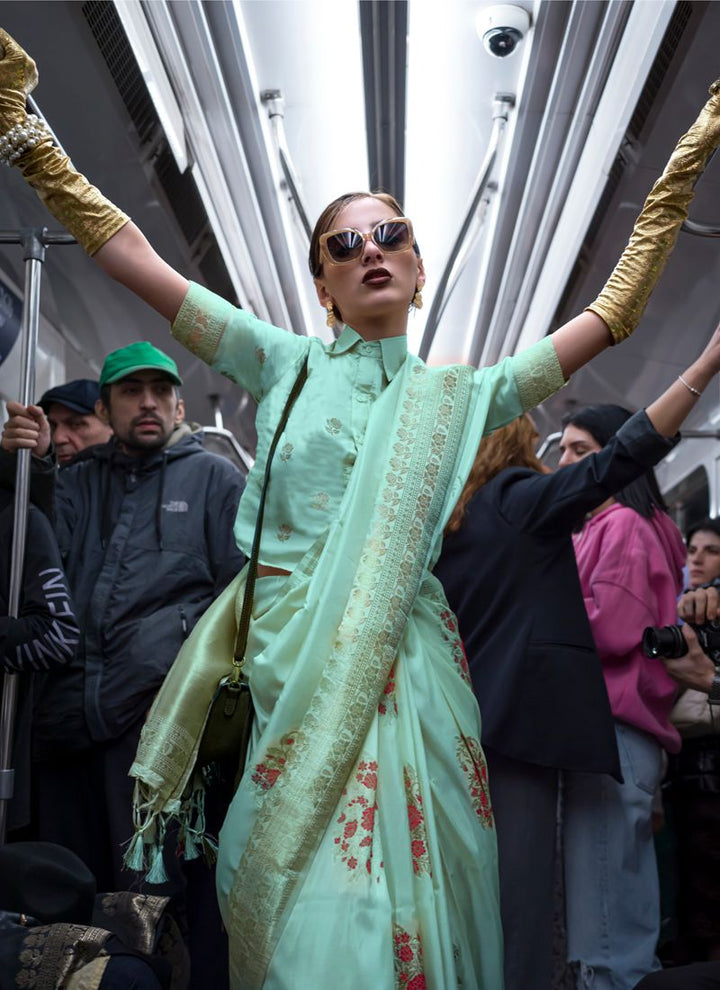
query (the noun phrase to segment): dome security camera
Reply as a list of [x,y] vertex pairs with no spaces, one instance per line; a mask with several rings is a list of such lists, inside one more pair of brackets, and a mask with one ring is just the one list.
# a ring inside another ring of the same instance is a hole
[[482,39],[485,48],[493,57],[504,58],[510,55],[515,51],[530,27],[530,18],[528,12],[523,8],[515,5],[503,4],[484,8],[478,14],[476,24],[478,33]]

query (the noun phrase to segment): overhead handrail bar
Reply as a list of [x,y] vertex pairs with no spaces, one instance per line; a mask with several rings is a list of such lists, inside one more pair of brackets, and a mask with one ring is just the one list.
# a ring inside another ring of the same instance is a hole
[[260,97],[262,103],[268,107],[268,117],[271,123],[283,176],[287,185],[289,193],[309,242],[312,235],[312,228],[303,204],[299,189],[299,185],[288,148],[284,128],[284,101],[281,89],[263,90]]
[[683,222],[681,229],[685,232],[702,237],[720,237],[720,226],[716,225],[707,225],[695,222],[688,219]]
[[[693,221],[688,218],[682,224],[681,230],[696,236],[705,237],[720,237],[720,227],[716,224],[704,224]],[[714,149],[709,158],[706,166],[706,170],[715,157],[718,149]]]
[[437,329],[440,316],[447,303],[448,289],[452,274],[483,195],[487,187],[496,158],[502,134],[509,117],[509,111],[515,104],[515,97],[511,94],[496,94],[493,101],[493,127],[485,158],[478,174],[467,211],[438,284],[428,316],[419,351],[419,355],[423,360],[427,360]]

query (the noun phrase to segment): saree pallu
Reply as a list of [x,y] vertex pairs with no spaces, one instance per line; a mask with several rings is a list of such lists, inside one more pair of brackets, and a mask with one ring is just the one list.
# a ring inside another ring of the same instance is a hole
[[[472,390],[472,368],[432,369],[409,357],[402,371],[375,401],[365,438],[336,519],[284,582],[259,581],[247,661],[257,717],[249,762],[221,834],[219,870],[221,907],[230,939],[232,981],[236,990],[309,986],[501,989],[502,974],[495,845],[478,717],[451,611],[429,570],[439,548],[443,528],[472,463],[493,391]],[[214,685],[227,669],[244,581],[242,573],[207,612],[183,648],[151,712],[131,774],[138,778],[138,836],[158,845],[167,815],[177,814],[190,845],[196,836],[182,809],[192,800],[194,759]]]
[[[459,637],[439,583],[429,574],[421,586],[385,687],[366,736],[282,928],[263,983],[264,990],[297,990],[308,987],[330,990],[452,988],[499,990],[503,987],[496,848],[477,709]],[[221,911],[233,945],[244,937],[245,906],[255,893],[243,889],[240,865],[256,807],[283,774],[288,754],[298,742],[300,684],[307,676],[288,651],[269,662],[267,652],[278,638],[291,642],[294,622],[305,605],[309,578],[296,572],[289,578],[258,579],[249,651],[254,656],[249,672],[257,714],[254,743],[243,780],[221,831],[217,879]],[[248,980],[244,953],[231,950],[231,985],[238,990],[258,985]],[[290,818],[277,824],[279,836],[292,844],[295,822]]]

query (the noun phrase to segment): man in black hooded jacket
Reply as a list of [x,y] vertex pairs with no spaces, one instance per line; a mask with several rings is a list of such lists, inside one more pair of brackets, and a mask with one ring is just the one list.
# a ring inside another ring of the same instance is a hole
[[55,528],[84,639],[75,661],[53,678],[47,678],[35,705],[34,752],[38,774],[38,837],[72,848],[95,873],[100,890],[126,889],[133,876],[122,870],[122,846],[132,834],[131,783],[127,776],[147,711],[182,643],[204,611],[241,568],[245,560],[233,541],[233,523],[245,479],[229,461],[205,451],[199,438],[184,422],[184,407],[176,387],[182,383],[173,360],[147,342],[138,342],[108,355],[100,378],[101,396],[96,411],[113,429],[115,439],[84,451],[58,475],[45,457],[51,444],[48,426],[40,408],[8,403],[9,420],[2,435],[5,450],[31,447],[35,469],[55,481]]

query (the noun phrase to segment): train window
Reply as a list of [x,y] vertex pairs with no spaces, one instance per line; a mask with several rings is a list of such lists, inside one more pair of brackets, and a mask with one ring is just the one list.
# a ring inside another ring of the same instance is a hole
[[254,462],[253,458],[245,451],[231,432],[226,429],[208,426],[203,428],[203,445],[205,449],[229,459],[246,477]]
[[685,533],[690,526],[708,517],[710,496],[708,476],[705,467],[699,466],[664,494],[669,513],[682,533]]

